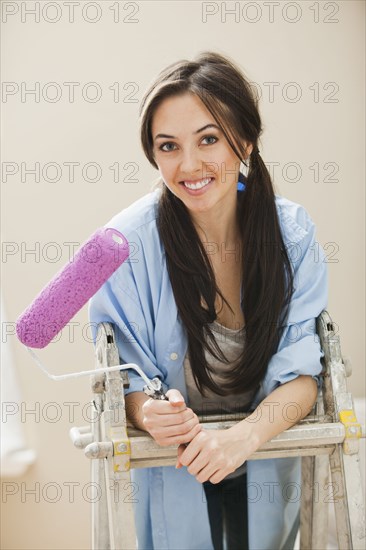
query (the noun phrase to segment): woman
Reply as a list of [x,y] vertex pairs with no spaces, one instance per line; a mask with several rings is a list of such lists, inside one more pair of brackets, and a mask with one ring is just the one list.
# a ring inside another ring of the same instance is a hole
[[[308,415],[316,400],[322,353],[315,332],[315,319],[327,305],[327,276],[323,253],[317,263],[314,253],[315,227],[304,208],[274,194],[271,179],[257,145],[263,129],[257,103],[247,79],[229,58],[213,52],[203,52],[193,61],[179,61],[164,69],[146,92],[141,105],[141,143],[146,156],[161,176],[152,191],[115,216],[107,225],[121,231],[129,241],[132,254],[90,302],[90,319],[95,324],[106,320],[115,324],[121,363],[138,363],[149,377],[159,376],[170,401],[154,401],[142,392],[144,382],[132,371],[126,397],[127,413],[135,426],[150,433],[159,445],[179,445],[176,467],[150,468],[132,471],[138,490],[135,512],[139,549],[196,549],[293,548],[299,521],[300,494],[300,458],[247,460],[261,445]],[[211,413],[246,412],[251,413],[228,430],[205,430],[196,414]],[[240,169],[242,164],[246,166],[246,176]]]

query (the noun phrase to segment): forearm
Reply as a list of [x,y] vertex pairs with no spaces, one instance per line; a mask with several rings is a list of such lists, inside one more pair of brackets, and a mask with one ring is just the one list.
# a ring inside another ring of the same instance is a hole
[[254,452],[265,443],[292,426],[309,414],[317,398],[317,385],[315,380],[310,376],[302,376],[278,387],[261,402],[252,414],[232,428],[234,434],[241,439],[246,438],[250,443],[252,451]]
[[145,431],[147,431],[142,421],[143,415],[142,406],[150,397],[143,392],[137,391],[139,392],[132,392],[125,396],[126,413],[127,419],[131,421],[134,426],[138,429]]

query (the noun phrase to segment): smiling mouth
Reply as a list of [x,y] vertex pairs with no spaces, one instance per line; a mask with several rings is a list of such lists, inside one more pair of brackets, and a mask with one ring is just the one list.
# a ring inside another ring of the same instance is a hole
[[185,181],[179,182],[189,189],[194,190],[200,189],[204,187],[210,183],[214,178],[208,177],[210,178],[205,178],[196,182]]

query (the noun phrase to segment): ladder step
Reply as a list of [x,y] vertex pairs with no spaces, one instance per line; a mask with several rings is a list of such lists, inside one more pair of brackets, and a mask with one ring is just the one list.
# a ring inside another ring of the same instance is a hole
[[[335,445],[343,442],[345,437],[345,426],[341,423],[326,423],[317,425],[313,424],[292,427],[266,443],[252,455],[251,460],[270,458],[277,458],[283,456],[309,456],[321,454],[330,454],[334,449]],[[148,433],[129,427],[128,434],[131,446],[131,467],[135,468],[151,466],[174,465],[176,460],[178,446],[160,447]],[[205,424],[206,429],[228,428],[236,422],[218,423],[214,422]]]
[[[330,445],[322,448],[314,447],[304,448],[300,449],[280,450],[258,451],[252,456],[250,460],[257,460],[273,458],[283,458],[305,456],[325,455],[329,455],[334,452],[334,446]],[[148,467],[171,466],[175,466],[176,462],[176,454],[172,457],[154,457],[153,461],[152,458],[134,459],[131,460],[131,468],[135,469]]]

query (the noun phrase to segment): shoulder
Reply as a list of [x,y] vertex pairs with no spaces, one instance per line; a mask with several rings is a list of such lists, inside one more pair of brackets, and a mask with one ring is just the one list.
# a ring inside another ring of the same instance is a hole
[[157,221],[159,200],[162,191],[158,188],[144,195],[122,210],[108,221],[104,226],[118,230],[126,239],[128,243],[129,253],[127,260],[117,269],[110,279],[111,284],[122,289],[135,299],[136,304],[139,300],[144,300],[151,288],[155,293],[163,274],[164,256],[164,249],[159,234]]
[[159,189],[155,189],[135,201],[110,219],[104,226],[115,229],[121,233],[127,239],[129,250],[129,256],[111,277],[110,282],[122,288],[131,295],[136,295],[136,287],[141,285],[145,288],[152,284],[161,272],[164,258],[164,251],[160,237],[157,224],[159,198],[161,193]]
[[286,198],[275,194],[275,202],[279,221],[283,237],[285,243],[298,243],[305,240],[311,239],[315,231],[315,227],[314,223],[306,209],[301,205]]
[[105,227],[111,227],[121,232],[127,239],[133,235],[135,238],[137,234],[142,234],[146,229],[156,228],[156,223],[158,212],[158,203],[160,195],[160,190],[156,189],[141,197],[114,216],[105,224]]

